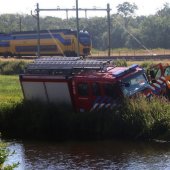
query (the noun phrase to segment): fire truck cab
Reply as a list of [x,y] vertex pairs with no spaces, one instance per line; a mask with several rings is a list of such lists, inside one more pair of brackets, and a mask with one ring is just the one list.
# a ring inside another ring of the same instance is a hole
[[129,67],[117,67],[107,61],[85,60],[73,59],[69,58],[65,59],[49,58],[42,58],[34,61],[34,63],[28,65],[25,74],[20,74],[20,81],[23,93],[26,100],[40,100],[44,102],[57,103],[66,103],[72,105],[74,109],[78,112],[90,111],[94,111],[104,109],[112,109],[120,103],[121,99],[125,97],[125,96],[130,97],[135,95],[141,93],[147,96],[150,96],[152,92],[149,84],[144,70],[137,65],[133,65]]

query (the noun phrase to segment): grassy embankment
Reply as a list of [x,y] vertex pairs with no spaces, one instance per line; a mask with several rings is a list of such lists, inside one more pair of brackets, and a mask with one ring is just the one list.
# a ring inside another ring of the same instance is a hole
[[[0,131],[4,134],[22,138],[39,138],[43,137],[48,138],[54,138],[59,140],[64,139],[106,139],[115,138],[146,139],[157,139],[170,140],[170,103],[163,99],[154,99],[150,102],[147,101],[142,97],[137,100],[125,100],[122,106],[112,111],[105,111],[86,113],[76,113],[71,109],[64,105],[64,106],[45,105],[38,102],[25,102],[23,99],[17,75],[1,75],[0,78]],[[126,64],[124,61],[118,64]]]
[[3,75],[0,75],[0,107],[2,107],[6,105],[11,105],[13,103],[18,103],[22,101],[22,96],[21,89],[19,83],[19,78],[18,76],[6,75],[7,76]]

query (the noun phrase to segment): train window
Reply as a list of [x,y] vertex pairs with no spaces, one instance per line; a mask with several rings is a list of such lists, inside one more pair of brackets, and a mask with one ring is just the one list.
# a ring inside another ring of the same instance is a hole
[[90,38],[88,37],[80,37],[79,39],[81,43],[85,43],[90,44]]
[[95,96],[101,96],[100,90],[100,86],[99,83],[93,83],[92,86],[92,94]]
[[170,74],[170,67],[167,67],[165,70],[165,76],[169,76]]
[[117,89],[115,84],[114,84],[106,83],[108,84],[104,84],[104,87],[103,85],[105,95],[108,96],[115,98],[117,98],[118,97],[117,92],[118,89]]
[[87,83],[79,83],[78,86],[78,94],[81,96],[88,96],[89,88]]

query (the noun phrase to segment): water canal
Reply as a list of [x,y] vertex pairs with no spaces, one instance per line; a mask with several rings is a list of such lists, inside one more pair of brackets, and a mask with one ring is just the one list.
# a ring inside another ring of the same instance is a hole
[[61,170],[80,169],[84,170],[91,169],[100,169],[131,170],[149,170],[170,170],[170,143],[156,142],[149,142],[115,141],[102,141],[98,142],[94,141],[86,142],[37,142],[33,141],[19,142],[13,141],[10,146],[10,150],[15,150],[16,152],[10,159],[7,163],[17,162],[21,162],[17,170]]

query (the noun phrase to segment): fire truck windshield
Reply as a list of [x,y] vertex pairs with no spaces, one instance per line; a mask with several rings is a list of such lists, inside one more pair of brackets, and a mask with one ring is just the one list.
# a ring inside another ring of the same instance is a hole
[[138,74],[131,76],[133,77],[129,77],[124,79],[123,80],[124,85],[122,86],[123,94],[126,96],[130,96],[136,93],[141,91],[142,90],[147,86],[148,86],[148,83],[146,78],[144,74],[140,73],[142,74]]

